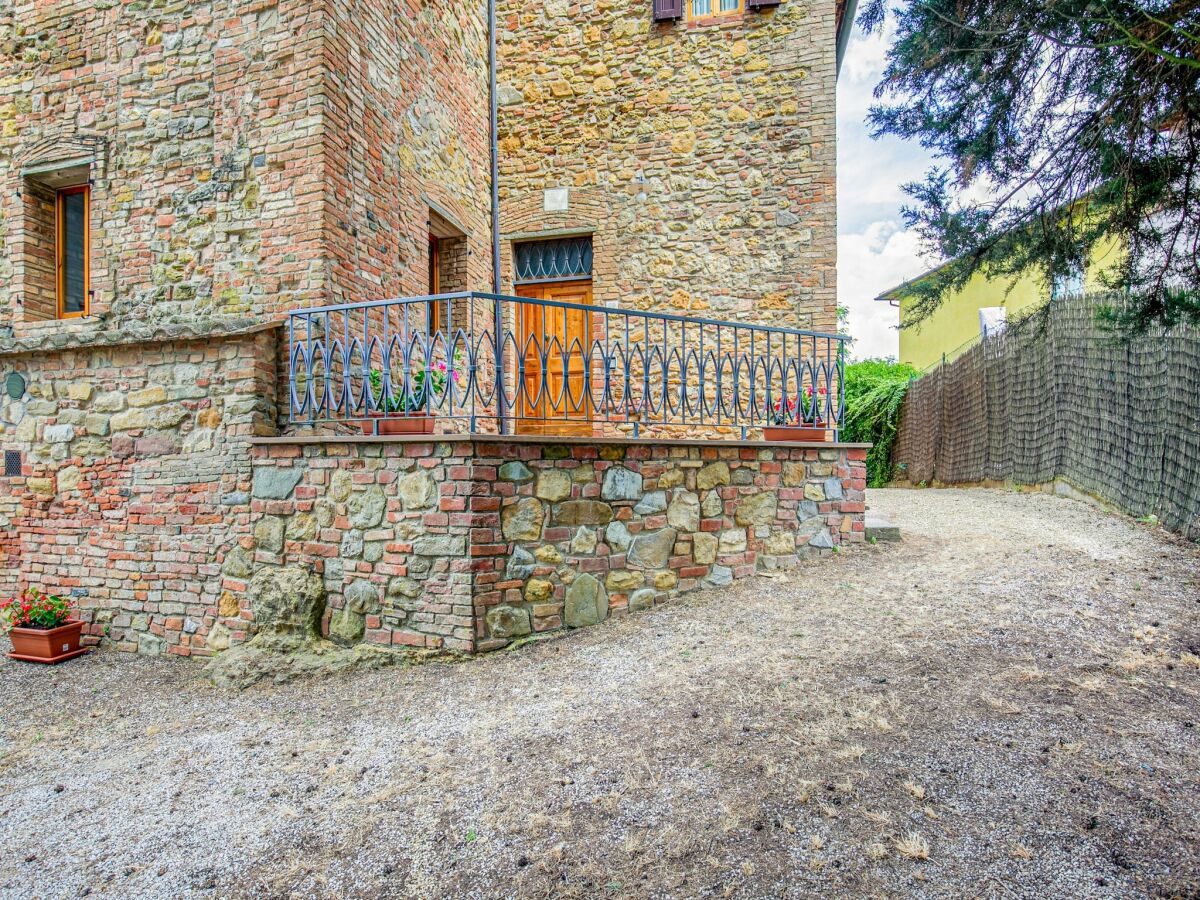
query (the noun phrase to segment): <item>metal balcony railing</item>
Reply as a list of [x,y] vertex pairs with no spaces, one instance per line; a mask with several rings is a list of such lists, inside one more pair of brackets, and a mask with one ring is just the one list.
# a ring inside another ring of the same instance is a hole
[[504,433],[526,430],[565,434],[600,434],[604,424],[621,425],[635,437],[680,428],[746,436],[763,426],[825,428],[835,440],[844,415],[843,372],[846,339],[840,335],[570,303],[470,292],[329,306],[292,312],[288,317],[290,418],[295,424],[357,423],[395,416],[436,417],[445,433]]

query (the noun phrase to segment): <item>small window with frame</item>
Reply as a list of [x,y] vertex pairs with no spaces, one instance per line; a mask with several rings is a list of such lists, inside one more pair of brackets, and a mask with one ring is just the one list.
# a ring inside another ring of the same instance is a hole
[[[428,291],[429,295],[435,296],[441,293],[441,272],[442,262],[441,239],[431,233],[428,238],[429,244],[429,258]],[[430,301],[427,308],[427,319],[428,332],[431,337],[446,328],[448,316],[448,301]]]
[[89,314],[90,282],[90,211],[91,187],[84,184],[59,189],[56,193],[55,259],[57,304],[58,318],[65,319],[84,317]]
[[708,19],[738,15],[744,12],[745,0],[687,0],[688,20]]

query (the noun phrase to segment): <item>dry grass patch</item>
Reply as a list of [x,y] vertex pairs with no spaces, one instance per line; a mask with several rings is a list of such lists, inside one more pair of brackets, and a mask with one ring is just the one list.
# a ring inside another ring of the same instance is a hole
[[929,844],[919,832],[912,831],[902,837],[896,839],[893,845],[896,851],[905,858],[916,861],[929,860],[930,850]]

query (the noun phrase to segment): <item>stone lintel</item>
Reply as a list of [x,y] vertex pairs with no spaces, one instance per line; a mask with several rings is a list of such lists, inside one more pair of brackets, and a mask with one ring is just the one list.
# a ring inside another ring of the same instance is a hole
[[0,358],[34,354],[44,355],[49,353],[85,350],[100,348],[227,340],[235,339],[265,331],[282,328],[286,322],[282,320],[260,321],[237,319],[227,323],[218,321],[192,324],[174,323],[141,324],[128,321],[122,322],[120,327],[102,327],[62,330],[63,321],[57,320],[20,337],[0,339]]

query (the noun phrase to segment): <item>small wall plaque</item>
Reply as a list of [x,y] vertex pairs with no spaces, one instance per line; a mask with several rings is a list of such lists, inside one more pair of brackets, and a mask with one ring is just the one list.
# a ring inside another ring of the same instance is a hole
[[26,387],[26,382],[23,376],[16,372],[12,372],[5,378],[5,385],[7,393],[12,400],[19,400],[24,396]]
[[544,193],[544,211],[548,212],[567,211],[569,208],[569,188],[564,187],[560,188],[545,189]]

